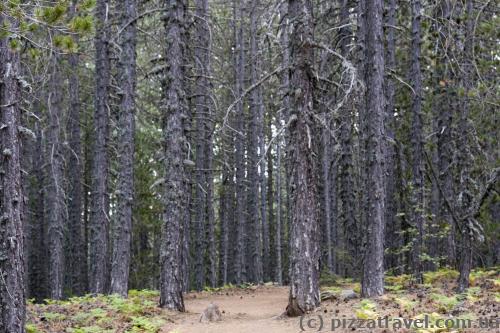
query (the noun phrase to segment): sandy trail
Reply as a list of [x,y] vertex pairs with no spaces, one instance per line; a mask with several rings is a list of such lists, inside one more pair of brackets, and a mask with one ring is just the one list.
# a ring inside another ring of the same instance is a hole
[[[278,318],[284,311],[287,305],[288,287],[267,287],[263,286],[252,290],[232,290],[214,294],[204,293],[188,294],[185,299],[186,313],[182,314],[173,314],[173,323],[168,324],[162,332],[189,333],[277,333],[300,332],[298,318]],[[222,313],[223,321],[210,323],[200,323],[199,319],[202,312],[211,302],[218,305]]]

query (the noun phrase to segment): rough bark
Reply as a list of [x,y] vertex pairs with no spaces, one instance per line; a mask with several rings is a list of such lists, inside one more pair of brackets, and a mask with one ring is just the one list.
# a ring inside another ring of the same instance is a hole
[[[355,212],[355,190],[353,177],[354,169],[352,151],[353,142],[352,138],[353,134],[353,103],[349,101],[340,109],[340,133],[339,137],[340,145],[339,174],[339,197],[341,204],[340,216],[339,217],[343,232],[344,246],[349,258],[345,263],[345,270],[341,273],[350,276],[356,273],[356,267],[359,266],[358,260],[357,241],[356,235],[358,234],[356,217]],[[348,57],[349,53],[348,49],[352,32],[349,26],[349,2],[346,0],[341,0],[340,23],[342,27],[339,31],[340,45],[340,52],[342,56]]]
[[[459,207],[458,211],[465,217],[469,211],[473,209],[477,206],[477,212],[479,211],[481,204],[474,205],[474,201],[471,195],[471,171],[472,165],[470,147],[470,129],[469,122],[470,104],[469,93],[472,88],[473,72],[473,63],[474,31],[473,0],[467,0],[465,4],[465,27],[463,53],[463,70],[461,80],[461,85],[465,91],[461,103],[459,124],[458,153],[459,187],[458,203]],[[470,273],[472,269],[474,235],[471,226],[475,217],[476,212],[473,212],[470,217],[464,218],[460,230],[461,248],[459,262],[458,292],[463,292],[469,287],[470,281]]]
[[36,141],[31,148],[31,165],[29,171],[31,178],[29,189],[29,207],[28,209],[31,228],[29,242],[29,263],[27,275],[28,281],[28,297],[41,301],[48,297],[47,289],[48,285],[47,259],[46,228],[46,221],[44,211],[44,171],[40,166],[44,164],[42,127],[41,120],[41,103],[36,101],[33,105],[33,112],[38,119],[33,124],[34,133],[36,136]]
[[384,74],[383,13],[383,0],[368,1],[362,0],[362,18],[364,26],[364,60],[365,92],[365,104],[361,116],[361,128],[364,145],[364,160],[366,164],[364,170],[365,191],[364,196],[364,224],[366,228],[366,243],[364,257],[362,280],[362,297],[371,297],[383,294],[384,264],[383,260],[384,252],[385,203],[384,162],[383,146],[384,142],[385,99],[383,90]]
[[[330,178],[331,152],[331,147],[330,128],[325,128],[322,132],[322,174],[323,196],[322,195],[324,214],[324,222],[326,257],[326,266],[329,272],[333,273],[335,269],[334,267],[333,250],[333,241],[331,231],[332,220],[331,199],[331,181],[336,181]],[[327,117],[326,112],[323,117]]]
[[235,209],[237,228],[237,238],[235,258],[234,262],[235,266],[236,283],[239,284],[247,280],[247,275],[246,268],[247,264],[245,255],[246,253],[247,233],[245,213],[245,195],[246,191],[245,184],[245,148],[243,134],[243,118],[244,116],[243,103],[240,97],[243,94],[245,73],[244,69],[245,63],[244,36],[244,23],[243,25],[244,11],[241,0],[234,0],[233,5],[233,11],[235,42],[234,60],[235,74],[235,98],[239,99],[235,109],[234,129],[235,131],[235,159],[236,205]]
[[313,134],[314,128],[313,73],[312,68],[314,59],[313,46],[313,23],[312,2],[308,0],[288,0],[288,17],[292,26],[289,45],[292,62],[290,68],[290,86],[292,94],[290,104],[290,137],[291,197],[292,203],[290,241],[290,292],[287,312],[288,316],[297,316],[313,310],[320,304],[319,285],[319,221],[317,183],[317,166],[314,149],[316,143]]
[[108,94],[110,78],[109,44],[109,28],[108,17],[109,5],[108,0],[98,0],[96,4],[95,13],[96,20],[95,55],[96,68],[95,73],[95,94],[94,101],[95,105],[94,118],[95,138],[93,144],[93,149],[91,178],[91,195],[89,227],[90,228],[89,245],[89,288],[92,293],[107,293],[108,258],[109,207],[108,179],[109,165],[108,149],[109,133]]
[[412,256],[412,265],[414,277],[417,283],[423,283],[423,267],[421,257],[423,254],[424,220],[424,182],[423,147],[422,100],[422,75],[420,66],[421,42],[421,12],[422,8],[420,0],[412,0],[411,5],[412,22],[411,25],[411,48],[410,52],[411,64],[411,71],[410,75],[413,95],[411,108],[412,114],[411,136],[412,156],[412,223],[416,231],[415,241],[413,243]]
[[[385,84],[386,106],[386,142],[385,146],[386,172],[386,230],[386,247],[392,250],[395,249],[395,245],[398,229],[396,215],[395,190],[395,167],[396,163],[395,148],[395,122],[394,118],[395,108],[395,83],[390,74],[396,73],[396,42],[395,38],[396,14],[397,0],[390,0],[388,4],[386,19],[386,80]],[[390,269],[397,266],[397,257],[393,254],[389,252],[386,256],[386,267]]]
[[[259,283],[263,282],[262,245],[262,227],[263,217],[259,213],[259,186],[260,182],[259,167],[259,137],[261,133],[261,121],[260,117],[263,107],[262,94],[259,86],[252,90],[250,98],[248,129],[248,154],[248,182],[249,186],[247,198],[248,202],[248,207],[247,211],[248,217],[247,223],[252,234],[249,240],[251,252],[251,275],[254,282]],[[250,52],[249,57],[250,61],[250,85],[252,86],[259,81],[260,61],[258,51],[259,38],[258,27],[258,12],[259,0],[252,0],[250,6]],[[262,168],[263,164],[261,159],[260,167]]]
[[[11,49],[8,38],[1,38],[0,43],[0,153],[0,273],[0,333],[25,333],[25,309],[23,241],[23,195],[21,185],[21,177],[20,158],[21,144],[19,132],[20,120],[21,87],[19,78],[21,74],[20,65],[20,55]],[[13,19],[6,18],[4,14],[0,14],[0,24],[8,22],[12,28],[18,27],[18,23]]]
[[[80,87],[78,73],[79,59],[77,54],[72,54],[68,56],[68,62],[72,70],[68,78],[68,89],[70,101],[67,124],[67,130],[69,151],[67,153],[67,167],[68,187],[67,194],[69,242],[69,250],[67,262],[68,272],[70,276],[70,282],[71,290],[74,295],[82,295],[85,291],[85,278],[87,274],[87,262],[86,253],[84,250],[84,229],[82,215],[83,202],[82,191],[83,191],[82,184],[83,156],[81,146],[81,128],[80,123],[81,119]],[[71,7],[71,14],[74,15],[75,11],[74,2]]]
[[[283,1],[280,7],[280,45],[282,53],[281,62],[284,69],[281,74],[280,81],[281,86],[279,91],[282,104],[282,111],[276,115],[276,128],[280,129],[283,125],[283,120],[287,121],[287,117],[290,107],[290,73],[288,69],[290,64],[289,33],[288,1]],[[275,276],[276,280],[280,285],[283,284],[284,258],[283,255],[283,249],[284,239],[283,241],[285,219],[282,208],[283,207],[282,176],[282,149],[283,139],[281,135],[276,138],[276,154],[277,158],[276,167],[276,218],[275,239],[276,263]]]
[[135,144],[134,140],[135,128],[135,97],[136,75],[136,31],[135,22],[129,23],[137,16],[136,0],[126,0],[121,4],[120,22],[124,28],[119,37],[119,43],[121,50],[118,69],[118,82],[120,86],[119,96],[120,100],[120,110],[118,122],[119,137],[118,142],[118,164],[117,195],[117,218],[114,224],[113,241],[113,252],[111,270],[111,283],[110,292],[126,297],[128,293],[128,283],[131,252],[132,211],[134,196],[134,158]]
[[186,188],[187,149],[187,141],[184,124],[188,113],[187,107],[185,74],[186,36],[186,22],[187,0],[170,0],[166,2],[167,11],[164,17],[166,52],[165,58],[167,63],[164,80],[163,113],[164,118],[163,125],[165,164],[165,190],[164,194],[165,208],[163,219],[162,235],[160,255],[160,307],[181,311],[185,310],[182,293],[183,287],[182,260],[182,253],[184,224],[187,205]]
[[46,189],[48,250],[49,260],[48,278],[49,280],[49,296],[53,299],[60,299],[63,297],[64,277],[64,250],[65,218],[64,213],[65,209],[64,202],[63,173],[63,162],[61,136],[62,106],[62,97],[61,78],[58,67],[60,64],[58,56],[54,56],[51,66],[52,71],[49,81],[50,92],[48,93],[47,108],[48,120],[47,139],[45,151],[47,163],[46,174],[47,184]]
[[449,86],[447,66],[448,58],[447,52],[448,46],[447,38],[449,32],[448,27],[448,22],[451,14],[450,3],[446,0],[441,1],[436,14],[437,19],[435,24],[438,35],[438,45],[437,58],[435,90],[437,97],[436,117],[438,126],[437,137],[438,173],[441,186],[443,191],[439,196],[439,213],[438,218],[445,226],[449,226],[449,231],[445,248],[447,255],[447,263],[453,268],[456,264],[455,225],[445,202],[454,197],[453,184],[453,175],[451,171],[453,151],[452,129],[453,119],[453,113],[451,109],[451,103],[449,95]]

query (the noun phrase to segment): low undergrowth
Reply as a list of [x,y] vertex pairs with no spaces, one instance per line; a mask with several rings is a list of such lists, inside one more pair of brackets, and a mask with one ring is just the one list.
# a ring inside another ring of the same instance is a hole
[[157,306],[159,292],[147,290],[140,291],[136,290],[130,290],[128,298],[123,298],[117,295],[88,295],[80,297],[73,297],[63,301],[45,300],[44,304],[28,304],[29,314],[27,328],[27,333],[50,332],[79,333],[111,333],[118,332],[134,333],[138,332],[149,333],[157,333],[167,321],[165,314]]

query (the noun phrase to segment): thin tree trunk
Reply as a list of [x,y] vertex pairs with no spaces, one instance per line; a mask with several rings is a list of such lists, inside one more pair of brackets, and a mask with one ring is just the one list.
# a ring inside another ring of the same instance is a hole
[[[461,84],[464,90],[464,95],[461,108],[459,124],[459,133],[460,133],[458,153],[459,187],[461,192],[458,197],[458,202],[460,206],[459,211],[465,215],[470,208],[473,201],[470,194],[471,183],[470,176],[472,164],[470,159],[471,153],[469,147],[470,143],[469,134],[471,131],[468,124],[469,118],[470,106],[469,93],[472,87],[473,60],[474,32],[473,0],[467,0],[465,6],[465,24],[463,72],[461,80]],[[459,266],[458,291],[463,292],[469,287],[470,281],[470,273],[472,269],[473,231],[470,227],[472,223],[469,219],[465,219],[461,227],[461,248]],[[470,217],[475,219],[475,216]]]
[[412,80],[412,121],[411,132],[412,154],[412,171],[413,175],[412,182],[412,224],[416,229],[417,235],[412,250],[413,257],[412,258],[414,277],[417,283],[423,283],[423,266],[421,260],[423,254],[424,212],[424,197],[423,134],[422,113],[421,109],[422,99],[422,75],[420,67],[421,41],[421,26],[420,22],[421,16],[421,5],[420,0],[411,0],[411,7],[412,18],[411,31],[411,72],[410,76]]
[[[234,263],[235,265],[236,283],[239,284],[247,280],[246,264],[247,265],[245,254],[247,239],[245,212],[245,152],[245,147],[243,137],[243,103],[240,98],[236,106],[234,125],[235,132],[235,140],[236,190],[236,210],[237,232],[236,254]],[[245,63],[244,50],[244,23],[243,25],[244,10],[240,0],[234,0],[233,5],[233,11],[235,42],[235,50],[234,54],[235,60],[235,98],[239,98],[243,94],[244,80],[244,67]]]
[[48,265],[46,265],[47,255],[46,234],[47,236],[44,209],[44,169],[39,167],[44,164],[42,127],[41,120],[41,105],[39,101],[35,101],[33,107],[34,113],[37,118],[34,124],[34,132],[36,136],[36,142],[32,145],[30,174],[32,177],[30,184],[29,205],[31,231],[30,235],[29,250],[30,256],[28,269],[29,291],[28,297],[37,299],[35,301],[41,301],[48,297],[47,289]]
[[[332,246],[333,246],[331,230],[332,231],[331,225],[332,223],[331,198],[330,190],[331,190],[330,176],[331,154],[330,152],[331,148],[330,127],[322,130],[322,146],[323,150],[322,155],[322,176],[323,194],[324,222],[326,257],[326,265],[330,273],[334,272],[334,268],[333,251]],[[326,112],[324,115],[325,119],[327,118]]]
[[[253,279],[255,283],[262,283],[263,279],[262,248],[262,229],[263,217],[259,213],[259,184],[261,183],[259,172],[259,153],[259,138],[262,126],[260,114],[263,107],[262,95],[259,86],[251,91],[248,127],[248,172],[249,192],[247,197],[248,203],[248,219],[247,223],[253,234],[249,241],[251,250],[252,261],[251,263]],[[259,79],[260,61],[258,51],[259,38],[258,33],[258,12],[259,0],[252,0],[250,12],[250,52],[249,56],[250,60],[250,86],[254,85]],[[264,165],[261,161],[260,168]]]
[[364,214],[367,240],[364,257],[362,283],[362,297],[370,297],[382,295],[384,290],[383,280],[384,276],[384,245],[385,209],[384,156],[383,152],[384,136],[385,102],[383,87],[384,81],[383,10],[383,0],[362,0],[364,27],[364,48],[365,102],[365,106],[361,117],[365,156],[364,177],[365,185]]
[[319,289],[319,259],[320,255],[319,242],[319,221],[317,183],[317,168],[314,150],[316,142],[313,135],[315,125],[314,121],[312,67],[314,59],[313,48],[313,23],[312,2],[308,0],[289,0],[288,17],[292,25],[292,32],[289,45],[290,53],[294,55],[290,70],[292,98],[290,107],[290,146],[291,150],[290,163],[292,170],[291,186],[292,210],[290,241],[290,292],[287,312],[288,316],[298,316],[315,309],[320,304]]
[[[85,291],[85,277],[87,273],[86,266],[86,254],[84,251],[84,232],[82,216],[83,199],[82,196],[82,164],[83,158],[81,146],[81,130],[80,123],[81,119],[80,114],[81,110],[80,97],[80,89],[78,73],[79,61],[77,54],[71,54],[68,58],[69,65],[73,69],[68,79],[68,89],[70,101],[70,107],[68,113],[67,127],[69,151],[67,153],[68,201],[69,249],[67,266],[70,277],[71,292],[75,295],[82,295]],[[73,16],[75,12],[75,5],[73,2],[70,9]]]
[[[1,214],[0,233],[0,270],[1,274],[0,285],[0,333],[25,333],[25,294],[23,249],[23,196],[21,184],[21,176],[20,157],[21,145],[19,132],[20,120],[21,86],[19,78],[21,74],[20,65],[20,54],[11,49],[8,38],[1,38],[0,43],[0,139],[0,163],[2,171],[0,175],[0,210]],[[0,24],[8,24],[13,29],[18,28],[18,23],[13,19],[6,18],[4,14],[0,14]]]
[[59,57],[53,56],[52,72],[49,80],[50,88],[47,104],[48,110],[48,122],[46,154],[47,164],[47,182],[46,195],[47,201],[48,237],[49,271],[49,294],[51,298],[57,300],[63,298],[64,276],[64,240],[65,228],[63,180],[63,161],[61,147],[62,94],[61,79],[58,66],[60,66]]
[[164,195],[165,207],[163,222],[160,258],[161,273],[160,278],[160,307],[181,311],[185,310],[182,293],[184,283],[183,276],[182,261],[185,215],[188,208],[186,200],[186,172],[188,155],[187,148],[186,128],[184,124],[187,120],[188,115],[186,95],[185,69],[186,41],[186,20],[187,2],[183,0],[172,0],[167,3],[167,12],[164,18],[164,22],[166,33],[166,60],[168,65],[165,73],[164,86],[163,106],[164,118],[163,126],[165,161],[165,191]]
[[113,242],[113,253],[111,269],[111,292],[126,297],[128,293],[128,284],[131,253],[132,211],[134,196],[134,158],[135,144],[134,140],[135,130],[135,97],[136,75],[136,28],[133,19],[137,16],[136,0],[125,0],[121,5],[121,13],[120,22],[124,28],[119,37],[119,42],[121,50],[118,69],[118,76],[120,88],[120,112],[118,122],[119,126],[118,157],[117,202],[117,219],[114,225]]
[[[386,223],[386,247],[392,250],[395,248],[395,241],[398,236],[395,215],[396,217],[395,190],[395,167],[396,163],[395,148],[395,122],[394,118],[395,108],[395,83],[392,77],[388,77],[387,73],[396,72],[396,42],[395,38],[396,14],[397,0],[389,0],[386,18],[386,40],[387,46],[386,53],[386,83],[385,87],[386,101],[386,135],[387,139],[385,144],[386,174]],[[386,256],[386,267],[390,269],[397,266],[396,259],[396,255],[389,253]]]
[[109,28],[108,17],[109,5],[108,0],[98,0],[96,6],[96,21],[97,27],[95,41],[96,52],[95,57],[96,64],[95,111],[94,118],[95,138],[93,149],[91,190],[90,238],[89,254],[90,260],[89,283],[90,291],[94,293],[107,293],[108,259],[109,206],[108,180],[109,162],[108,152],[109,128],[108,90],[110,78],[109,45]]
[[[340,139],[341,155],[339,161],[339,195],[342,206],[340,217],[340,222],[343,232],[345,250],[349,257],[348,261],[344,263],[345,265],[345,272],[341,272],[347,276],[357,275],[357,271],[356,267],[359,266],[356,235],[358,234],[355,212],[355,199],[353,174],[354,170],[352,152],[353,118],[353,104],[348,101],[340,110]],[[343,27],[339,30],[340,46],[340,51],[342,56],[349,57],[349,45],[352,32],[349,26],[349,9],[347,0],[342,0],[340,15],[340,25]]]

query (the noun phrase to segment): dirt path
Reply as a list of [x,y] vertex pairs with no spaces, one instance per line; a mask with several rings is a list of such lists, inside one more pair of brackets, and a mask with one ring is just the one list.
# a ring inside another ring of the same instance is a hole
[[[173,314],[174,322],[164,327],[163,332],[188,333],[283,333],[300,331],[298,319],[278,318],[285,310],[287,303],[288,287],[260,287],[253,290],[234,290],[214,294],[204,293],[188,294],[185,300],[186,314]],[[199,323],[200,314],[211,302],[218,305],[222,313],[223,321],[210,323]]]

